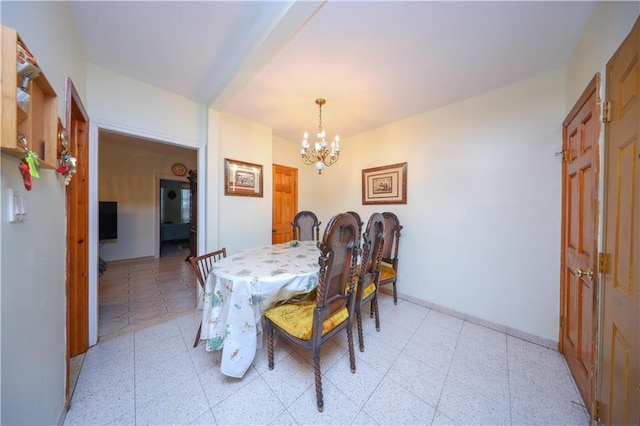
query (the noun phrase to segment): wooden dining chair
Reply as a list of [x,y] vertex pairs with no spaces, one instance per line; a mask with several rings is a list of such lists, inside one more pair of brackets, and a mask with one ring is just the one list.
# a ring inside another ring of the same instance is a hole
[[385,220],[385,227],[384,246],[382,252],[382,259],[379,286],[389,284],[393,284],[393,290],[394,304],[397,304],[397,280],[398,262],[399,242],[403,226],[400,225],[399,220],[395,214],[390,212],[383,212],[382,214]]
[[319,262],[320,266],[316,299],[302,302],[283,304],[266,311],[264,315],[266,324],[268,350],[268,364],[271,371],[274,367],[274,334],[277,333],[290,343],[309,350],[312,356],[315,375],[315,385],[318,411],[323,411],[322,377],[320,367],[320,348],[338,333],[346,329],[351,370],[354,374],[356,370],[352,331],[354,300],[354,286],[358,249],[356,245],[358,226],[354,217],[346,212],[333,217],[328,224],[319,247],[321,251]]
[[296,214],[292,223],[293,231],[293,239],[300,241],[319,241],[319,229],[321,222],[319,222],[317,217],[312,211],[301,211]]
[[364,345],[362,319],[362,309],[369,302],[371,306],[371,311],[375,316],[376,331],[380,331],[380,322],[377,298],[380,274],[380,268],[382,256],[382,249],[384,244],[385,224],[384,217],[379,213],[373,213],[370,218],[363,236],[362,249],[362,256],[358,267],[356,291],[355,309],[357,321],[359,348],[361,352],[364,352]]
[[[219,261],[223,258],[226,258],[226,248],[221,248],[221,249],[202,255],[190,258],[189,260],[202,290],[202,294],[204,294],[206,281],[213,267],[213,264]],[[198,346],[200,338],[202,324],[200,323],[194,343],[193,348]]]
[[356,220],[358,224],[358,233],[359,239],[358,244],[359,248],[361,246],[360,241],[360,240],[362,237],[362,231],[363,221],[362,221],[360,216],[357,212],[353,211],[348,211],[347,213],[351,214]]

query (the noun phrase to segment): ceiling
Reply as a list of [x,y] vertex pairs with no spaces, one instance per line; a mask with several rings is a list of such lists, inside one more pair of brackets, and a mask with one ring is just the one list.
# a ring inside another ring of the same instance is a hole
[[343,138],[495,89],[565,65],[595,6],[595,1],[486,2],[482,1],[387,1],[274,1],[150,1],[130,2],[73,1],[68,4],[87,59],[97,65],[272,128],[275,136],[299,142],[305,130],[314,132],[318,123],[318,108],[314,102],[319,96],[328,99],[323,111],[323,123],[329,139],[337,133]]

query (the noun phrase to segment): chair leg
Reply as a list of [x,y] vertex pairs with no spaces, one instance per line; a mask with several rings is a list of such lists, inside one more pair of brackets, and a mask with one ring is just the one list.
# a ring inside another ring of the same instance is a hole
[[354,373],[356,372],[356,365],[354,349],[353,340],[352,330],[351,325],[347,325],[347,334],[350,362],[351,372]]
[[380,332],[380,324],[379,311],[379,307],[376,295],[371,301],[371,305],[372,309],[375,314],[375,317],[376,331]]
[[364,352],[363,331],[362,321],[361,308],[356,308],[356,313],[357,325],[359,344],[359,348],[360,352]]
[[273,370],[274,366],[274,347],[273,338],[274,332],[273,328],[270,323],[267,319],[267,340],[268,358],[268,362],[269,370]]
[[321,376],[319,355],[315,354],[313,357],[314,370],[315,376],[315,382],[317,401],[317,408],[319,412],[323,412],[323,397]]
[[198,346],[201,334],[201,332],[202,324],[200,323],[197,333],[194,343],[193,347],[195,348]]
[[394,280],[393,283],[393,289],[394,305],[397,305],[397,291],[396,280]]

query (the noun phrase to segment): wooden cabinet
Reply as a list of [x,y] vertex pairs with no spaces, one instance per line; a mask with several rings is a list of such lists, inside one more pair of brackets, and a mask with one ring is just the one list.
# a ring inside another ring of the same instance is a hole
[[198,209],[197,200],[197,170],[189,170],[188,174],[188,178],[190,185],[190,214],[189,237],[189,246],[190,252],[187,259],[197,256],[197,213]]
[[18,137],[19,133],[23,135],[29,149],[37,155],[40,167],[55,169],[57,165],[57,96],[40,67],[38,75],[28,81],[24,91],[29,96],[29,101],[23,109],[18,104],[18,95],[24,82],[24,76],[19,75],[18,68],[18,46],[19,42],[26,46],[16,31],[8,27],[2,26],[0,34],[1,62],[0,74],[1,94],[0,109],[2,118],[1,125],[1,151],[17,158],[23,158],[26,153],[22,143]]

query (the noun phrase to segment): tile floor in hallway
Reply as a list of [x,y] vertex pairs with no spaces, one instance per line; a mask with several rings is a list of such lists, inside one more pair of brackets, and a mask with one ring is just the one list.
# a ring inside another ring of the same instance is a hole
[[142,328],[157,322],[173,318],[180,314],[193,310],[196,305],[196,292],[197,280],[189,262],[184,261],[190,251],[178,245],[166,251],[168,255],[158,258],[148,258],[108,262],[106,271],[100,276],[99,284],[98,337],[103,339]]
[[192,348],[202,311],[195,310],[168,321],[102,341],[88,351],[84,360],[66,419],[65,425],[228,424],[347,424],[366,425],[384,424],[467,425],[588,425],[588,417],[564,360],[559,353],[488,328],[403,300],[394,305],[391,296],[380,294],[381,330],[376,333],[372,318],[365,318],[365,352],[359,352],[356,343],[357,373],[350,373],[345,332],[323,348],[321,355],[325,409],[321,414],[316,409],[313,367],[308,353],[276,340],[275,369],[268,371],[266,349],[259,349],[253,364],[241,380],[223,376],[219,369],[219,353],[206,352],[204,343]]

